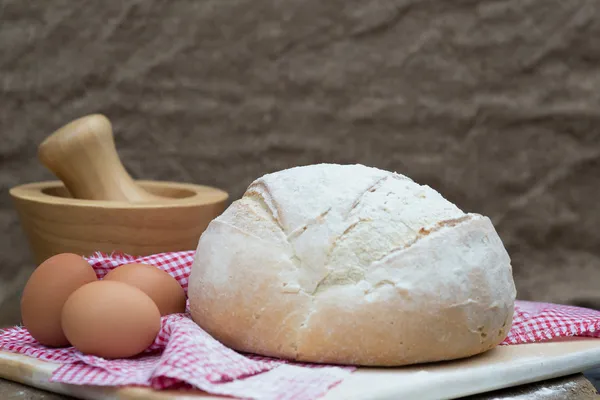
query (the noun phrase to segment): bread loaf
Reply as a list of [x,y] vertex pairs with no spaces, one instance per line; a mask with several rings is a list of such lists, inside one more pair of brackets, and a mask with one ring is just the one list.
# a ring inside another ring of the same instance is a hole
[[467,357],[491,349],[503,340],[511,326],[516,292],[509,257],[489,218],[477,214],[465,213],[428,186],[420,185],[405,176],[361,165],[320,164],[293,168],[266,175],[252,183],[243,196],[211,223],[200,239],[191,272],[188,292],[192,317],[202,328],[226,345],[236,350],[301,361],[376,366],[395,366]]

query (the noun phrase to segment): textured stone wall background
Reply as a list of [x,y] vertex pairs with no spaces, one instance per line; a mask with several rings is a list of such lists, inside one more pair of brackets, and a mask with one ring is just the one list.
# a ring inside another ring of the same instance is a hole
[[511,254],[520,298],[600,306],[600,200],[600,2],[594,0],[431,0],[384,1],[316,0],[84,1],[50,0],[34,2],[0,0],[0,227],[0,325],[17,323],[20,291],[34,265],[7,192],[10,186],[54,177],[36,160],[36,147],[47,134],[74,118],[101,111],[113,121],[119,153],[134,177],[203,183],[226,188],[237,199],[254,177],[286,167],[317,162],[360,163],[397,171],[434,187],[465,210],[490,215]]

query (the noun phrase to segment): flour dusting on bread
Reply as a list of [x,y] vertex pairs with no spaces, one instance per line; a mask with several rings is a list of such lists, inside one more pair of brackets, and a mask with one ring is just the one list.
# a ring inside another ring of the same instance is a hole
[[317,164],[289,169],[266,175],[253,182],[242,197],[211,223],[200,239],[190,279],[190,304],[194,320],[223,343],[239,350],[305,361],[369,365],[399,365],[464,357],[487,350],[503,340],[510,327],[515,296],[510,259],[490,220],[478,214],[465,213],[429,186],[419,184],[403,175],[360,165]]

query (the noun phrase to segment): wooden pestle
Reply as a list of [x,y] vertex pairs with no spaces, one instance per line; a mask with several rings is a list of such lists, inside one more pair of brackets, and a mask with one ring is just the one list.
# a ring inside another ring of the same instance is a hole
[[91,114],[75,120],[55,131],[41,143],[38,149],[38,156],[42,163],[54,173],[63,183],[74,198],[92,200],[123,201],[132,203],[163,202],[169,199],[151,194],[137,185],[133,179],[125,169],[116,150],[111,123],[106,117],[100,114]]

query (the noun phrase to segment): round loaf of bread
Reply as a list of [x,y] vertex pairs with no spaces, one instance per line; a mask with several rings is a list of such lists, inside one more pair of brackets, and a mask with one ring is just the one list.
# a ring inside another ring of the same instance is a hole
[[420,185],[402,175],[360,165],[320,164],[293,168],[266,175],[251,184],[242,198],[232,203],[224,213],[213,220],[200,238],[190,276],[188,292],[192,319],[221,343],[239,351],[300,361],[375,366],[396,366],[461,358],[487,351],[504,340],[511,326],[516,293],[509,256],[489,218],[477,214],[465,213],[428,186]]

